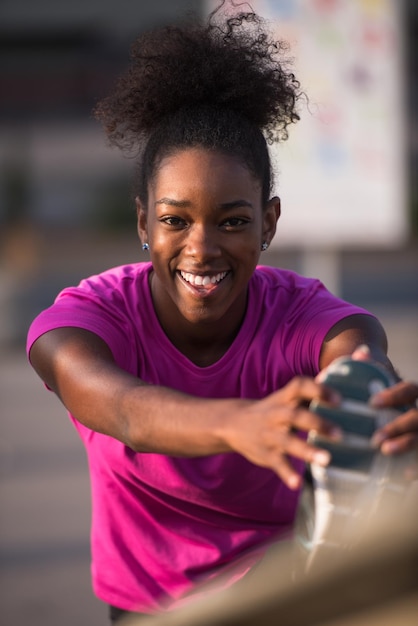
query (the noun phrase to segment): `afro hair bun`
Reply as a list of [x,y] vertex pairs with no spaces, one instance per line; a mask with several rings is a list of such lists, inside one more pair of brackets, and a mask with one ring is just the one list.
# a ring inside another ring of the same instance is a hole
[[300,86],[291,70],[286,70],[287,62],[285,55],[288,46],[283,42],[274,40],[263,27],[265,22],[254,13],[249,12],[222,19],[219,8],[210,15],[207,24],[192,22],[181,25],[166,26],[141,35],[134,43],[131,50],[131,63],[126,73],[121,76],[113,93],[99,103],[94,114],[103,125],[110,143],[127,151],[141,144],[164,119],[182,109],[202,105],[228,109],[245,118],[261,130],[269,143],[288,138],[287,126],[300,118],[295,109]]

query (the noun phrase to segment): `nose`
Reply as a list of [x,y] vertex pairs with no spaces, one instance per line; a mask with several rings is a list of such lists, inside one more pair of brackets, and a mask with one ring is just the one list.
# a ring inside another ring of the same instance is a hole
[[199,224],[195,224],[190,230],[188,234],[186,248],[189,256],[200,262],[204,262],[219,257],[221,253],[220,244],[220,237],[216,229],[206,225]]

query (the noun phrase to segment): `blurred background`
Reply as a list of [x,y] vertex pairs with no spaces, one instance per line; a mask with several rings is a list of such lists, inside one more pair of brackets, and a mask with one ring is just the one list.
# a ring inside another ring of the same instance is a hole
[[[154,0],[150,3],[133,0],[73,0],[69,2],[46,0],[2,0],[0,7],[0,491],[0,591],[3,622],[35,625],[106,624],[106,609],[91,595],[89,569],[89,486],[84,452],[57,399],[46,391],[26,362],[24,347],[28,326],[39,311],[50,304],[60,289],[107,267],[144,259],[137,240],[132,189],[133,161],[108,148],[102,131],[91,115],[95,102],[107,94],[128,61],[131,41],[144,29],[181,19],[189,10],[205,15],[217,2],[177,0]],[[418,3],[412,0],[253,0],[251,7],[269,20],[279,36],[288,39],[302,85],[309,95],[299,126],[290,129],[290,141],[274,150],[278,173],[277,190],[283,201],[283,217],[274,244],[261,261],[321,277],[331,290],[379,315],[388,332],[391,358],[403,376],[418,380]]]

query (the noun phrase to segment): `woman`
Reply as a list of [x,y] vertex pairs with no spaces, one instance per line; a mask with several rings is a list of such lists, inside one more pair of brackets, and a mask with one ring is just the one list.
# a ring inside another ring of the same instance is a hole
[[[96,109],[111,142],[125,149],[135,147],[139,153],[137,209],[139,238],[151,261],[120,267],[87,279],[61,293],[54,304],[35,320],[29,332],[28,349],[33,368],[64,403],[87,449],[91,475],[93,507],[93,581],[96,594],[110,606],[113,622],[126,612],[150,613],[175,606],[201,582],[221,576],[226,586],[244,575],[271,541],[289,534],[295,515],[305,462],[328,464],[330,454],[307,443],[305,434],[312,429],[334,437],[332,426],[305,408],[314,397],[336,405],[339,399],[314,377],[336,357],[352,353],[361,343],[369,346],[372,357],[389,367],[385,332],[370,313],[334,297],[318,282],[283,270],[257,266],[260,254],[272,242],[280,212],[280,198],[271,197],[271,169],[266,141],[287,137],[287,126],[297,120],[298,81],[285,67],[282,45],[269,39],[258,17],[249,12],[219,23],[170,27],[142,36],[133,47],[131,66],[112,93]],[[377,439],[384,453],[403,452],[417,445],[418,413],[413,409],[384,429]],[[374,400],[388,405],[411,402],[417,397],[417,386],[402,383]]]

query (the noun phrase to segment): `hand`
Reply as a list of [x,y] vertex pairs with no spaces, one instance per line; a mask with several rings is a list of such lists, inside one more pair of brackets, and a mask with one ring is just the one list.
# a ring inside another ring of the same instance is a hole
[[418,410],[416,406],[416,401],[418,398],[418,385],[411,382],[405,382],[403,381],[374,395],[370,400],[370,404],[374,407],[378,408],[393,407],[407,407],[402,413],[391,422],[376,432],[374,439],[374,443],[380,447],[383,454],[396,454],[409,451],[414,449],[418,450]]
[[332,438],[340,437],[342,432],[333,425],[307,409],[310,400],[317,399],[337,406],[341,398],[333,391],[310,378],[296,377],[282,389],[261,400],[250,402],[237,417],[238,421],[233,420],[233,426],[229,440],[232,448],[257,465],[268,467],[277,473],[290,489],[299,489],[302,484],[302,478],[291,464],[290,456],[325,466],[331,461],[329,451],[319,449],[310,444],[301,435],[301,431],[307,432],[313,430]]
[[[381,391],[374,395],[370,400],[370,404],[376,408],[401,407],[407,407],[402,413],[391,422],[380,429],[376,432],[373,438],[373,443],[380,448],[382,453],[387,455],[404,453],[413,450],[418,450],[418,410],[416,403],[418,396],[418,385],[414,383],[402,381],[389,388]],[[359,360],[370,360],[370,352],[367,346],[361,346],[353,353],[352,357]],[[417,473],[418,468],[414,468]]]

